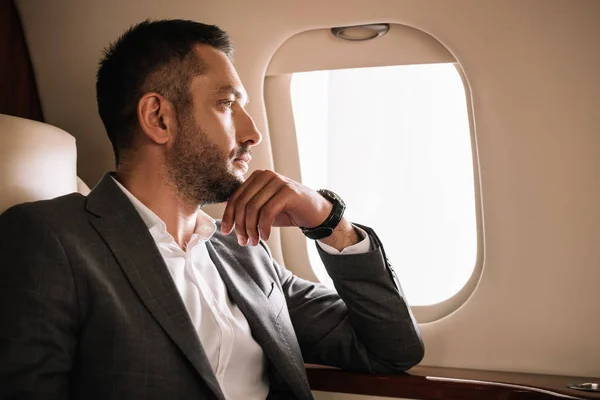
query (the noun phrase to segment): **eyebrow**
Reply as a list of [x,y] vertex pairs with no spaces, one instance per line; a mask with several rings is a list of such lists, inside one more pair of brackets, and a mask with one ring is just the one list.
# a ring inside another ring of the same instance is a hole
[[218,89],[214,92],[214,95],[217,96],[224,94],[229,94],[233,95],[236,99],[237,100],[239,100],[246,105],[249,103],[249,99],[247,95],[232,85],[225,85]]

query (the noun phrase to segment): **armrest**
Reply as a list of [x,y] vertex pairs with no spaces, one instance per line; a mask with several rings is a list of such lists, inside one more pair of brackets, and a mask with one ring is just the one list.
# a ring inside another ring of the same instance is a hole
[[567,388],[567,384],[589,382],[600,382],[600,378],[590,378],[489,371],[417,366],[404,373],[396,375],[370,374],[345,371],[329,367],[314,365],[306,365],[311,389],[317,391],[349,393],[377,396],[409,398],[419,400],[481,400],[508,399],[513,400],[528,399],[600,399],[600,393],[586,392]]

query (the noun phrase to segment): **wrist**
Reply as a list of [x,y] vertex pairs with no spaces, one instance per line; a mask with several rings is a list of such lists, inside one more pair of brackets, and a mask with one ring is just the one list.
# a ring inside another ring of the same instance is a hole
[[317,191],[322,197],[322,200],[326,200],[325,203],[328,203],[324,210],[330,210],[329,214],[325,220],[319,225],[315,227],[300,227],[305,236],[311,239],[323,239],[331,236],[342,220],[346,206],[342,199],[338,195],[331,191],[325,189],[321,189]]
[[331,235],[325,238],[319,239],[319,241],[340,251],[361,241],[362,239],[352,224],[343,217],[338,225],[333,231]]

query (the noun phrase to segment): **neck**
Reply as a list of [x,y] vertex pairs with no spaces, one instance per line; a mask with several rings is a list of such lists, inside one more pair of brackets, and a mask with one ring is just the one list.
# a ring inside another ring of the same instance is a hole
[[170,182],[164,173],[157,173],[155,169],[150,168],[132,167],[124,168],[118,167],[115,178],[131,193],[147,207],[151,210],[166,224],[167,230],[181,248],[185,249],[195,228],[199,207],[184,199]]

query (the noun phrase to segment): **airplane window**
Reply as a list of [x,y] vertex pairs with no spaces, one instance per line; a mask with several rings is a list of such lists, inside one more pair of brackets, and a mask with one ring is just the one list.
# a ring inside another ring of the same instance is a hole
[[[422,306],[442,302],[457,293],[468,281],[476,265],[478,248],[473,157],[465,87],[455,65],[451,63],[349,69],[294,73],[291,82],[291,98],[299,152],[302,181],[309,187],[330,189],[340,194],[347,204],[347,215],[350,220],[372,226],[385,244],[388,257],[392,262],[411,305]],[[309,258],[316,275],[323,283],[332,284],[313,245],[309,243]]]

